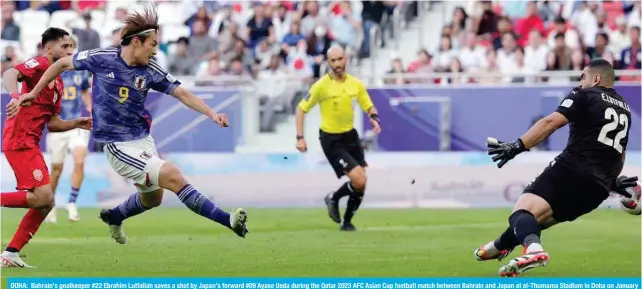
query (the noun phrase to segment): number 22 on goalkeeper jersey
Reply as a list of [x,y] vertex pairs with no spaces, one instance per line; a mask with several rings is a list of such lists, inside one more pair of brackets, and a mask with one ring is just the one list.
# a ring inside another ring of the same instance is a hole
[[121,48],[110,48],[84,51],[78,53],[73,56],[73,65],[75,70],[87,70],[93,73],[93,105],[92,110],[94,139],[99,142],[122,142],[136,140],[147,137],[150,132],[152,117],[145,107],[148,89],[152,89],[170,95],[181,83],[169,74],[152,59],[147,66],[129,66],[120,56]]

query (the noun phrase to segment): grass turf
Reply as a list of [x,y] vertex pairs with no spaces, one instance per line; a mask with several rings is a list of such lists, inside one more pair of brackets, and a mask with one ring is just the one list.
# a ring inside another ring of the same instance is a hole
[[[6,277],[121,276],[139,277],[156,276],[339,276],[424,276],[497,277],[498,261],[477,262],[473,256],[474,249],[498,236],[507,226],[508,210],[473,209],[469,210],[361,210],[354,219],[359,232],[340,232],[322,209],[248,209],[250,233],[246,239],[238,238],[230,231],[183,208],[159,208],[125,221],[125,229],[129,236],[128,244],[118,245],[109,236],[107,226],[97,219],[98,209],[81,209],[81,222],[73,223],[66,220],[66,211],[58,210],[58,224],[43,224],[37,235],[23,251],[25,261],[37,269],[3,269],[2,284],[6,284]],[[524,276],[641,276],[641,219],[616,210],[600,210],[583,217],[576,222],[559,225],[544,232],[542,240],[551,257],[548,267],[526,272]],[[6,247],[25,211],[20,209],[2,209],[1,244]],[[510,257],[519,256],[517,250]]]

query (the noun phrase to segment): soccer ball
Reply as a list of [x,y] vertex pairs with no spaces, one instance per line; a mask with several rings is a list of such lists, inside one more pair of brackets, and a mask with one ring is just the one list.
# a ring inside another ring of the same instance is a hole
[[620,208],[627,213],[633,215],[641,215],[642,209],[640,202],[640,198],[642,194],[642,189],[640,183],[638,182],[637,186],[628,188],[626,190],[630,195],[631,193],[632,198],[622,197],[620,198],[619,203]]

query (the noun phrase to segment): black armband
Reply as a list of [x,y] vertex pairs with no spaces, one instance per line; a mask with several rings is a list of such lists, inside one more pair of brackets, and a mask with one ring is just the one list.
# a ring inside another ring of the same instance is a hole
[[375,121],[380,124],[380,119],[378,115],[379,114],[374,113],[369,115],[370,119],[371,119]]
[[297,135],[296,138],[298,140],[304,139],[304,137],[300,135]]

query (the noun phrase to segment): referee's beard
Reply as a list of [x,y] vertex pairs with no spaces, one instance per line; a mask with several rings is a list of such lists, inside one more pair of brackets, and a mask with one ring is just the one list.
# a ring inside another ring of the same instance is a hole
[[341,66],[337,67],[331,67],[332,71],[332,72],[335,76],[342,77],[344,77],[343,76],[345,72],[345,66]]

